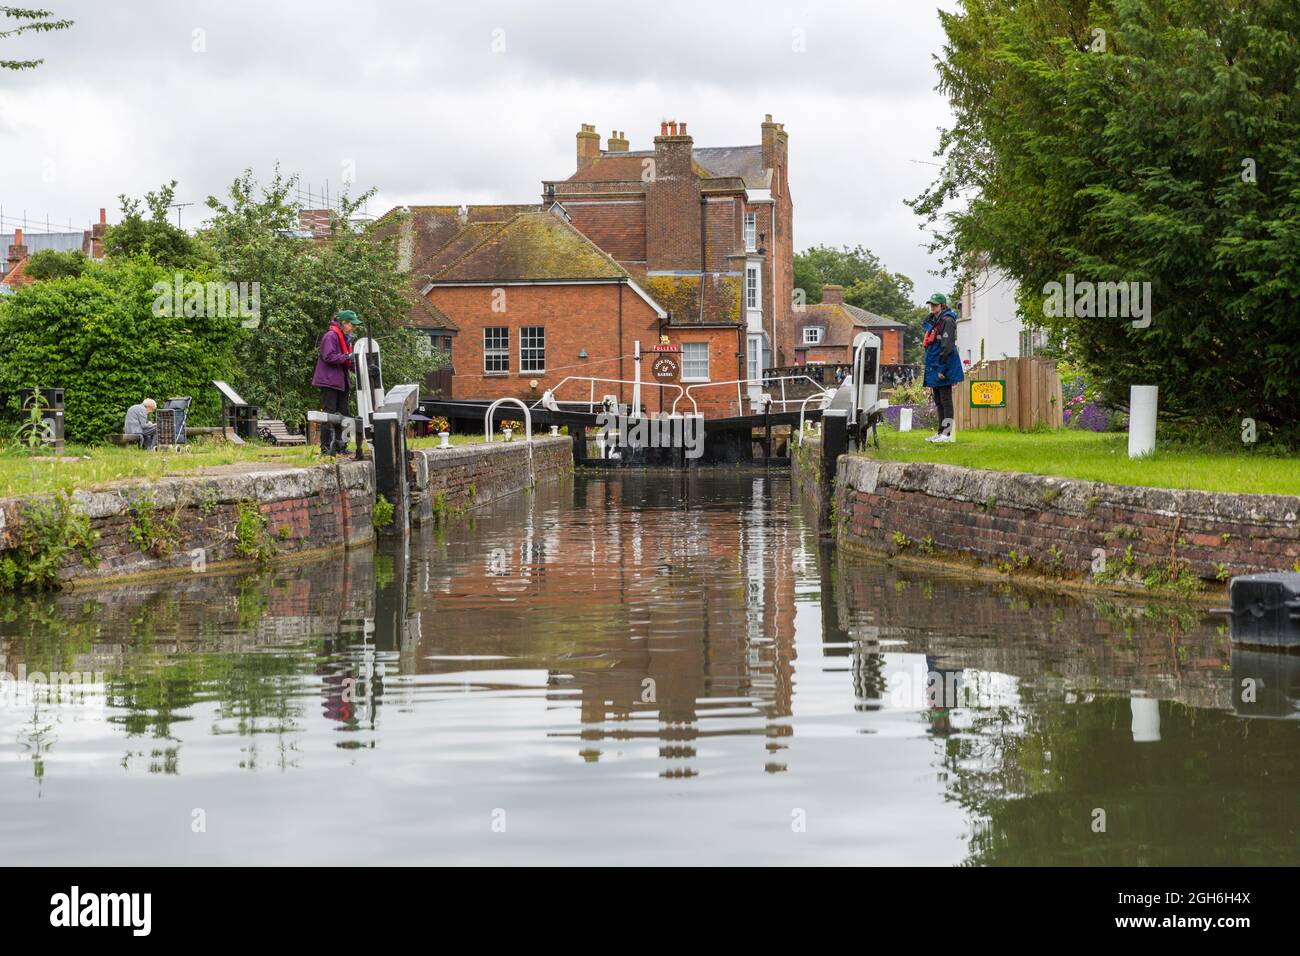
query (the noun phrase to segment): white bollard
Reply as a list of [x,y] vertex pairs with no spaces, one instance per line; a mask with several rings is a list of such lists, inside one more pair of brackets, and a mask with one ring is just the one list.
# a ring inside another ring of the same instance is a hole
[[1155,449],[1158,396],[1158,386],[1143,386],[1133,385],[1130,392],[1128,454],[1129,458],[1139,458],[1153,453]]
[[898,428],[899,432],[907,432],[912,430],[913,409],[906,407],[900,409],[899,425]]
[[550,425],[550,432],[552,437],[558,437],[559,433],[559,425]]
[[446,448],[450,447],[449,442],[449,432],[438,432],[438,436],[440,439],[440,448]]
[[1133,741],[1137,743],[1159,742],[1161,738],[1160,725],[1159,700],[1137,695],[1141,692],[1134,691],[1130,699],[1131,709],[1131,733]]

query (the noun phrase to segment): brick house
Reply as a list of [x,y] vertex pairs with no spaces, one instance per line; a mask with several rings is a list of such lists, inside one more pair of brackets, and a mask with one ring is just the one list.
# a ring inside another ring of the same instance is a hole
[[[570,376],[631,380],[633,342],[655,343],[667,314],[624,269],[556,212],[520,211],[503,222],[468,219],[427,261],[428,281],[421,290],[421,301],[429,316],[427,328],[448,336],[454,324],[455,372],[451,379],[451,399],[481,399],[511,396],[531,403]],[[557,396],[563,401],[587,400],[591,394],[588,381],[562,388]],[[598,382],[594,395],[617,394],[621,403],[631,401],[631,387]]]
[[[682,384],[697,384],[696,394],[706,399],[712,414],[739,414],[735,384],[700,390],[699,382],[759,378],[765,368],[794,363],[792,202],[788,184],[788,135],[768,114],[760,128],[760,142],[754,145],[696,148],[685,123],[663,122],[652,149],[633,151],[624,132],[614,131],[602,151],[598,132],[585,124],[576,135],[576,170],[569,178],[543,182],[543,206],[559,206],[571,223],[614,258],[670,315],[663,332],[682,350]],[[747,399],[756,399],[762,388],[749,386]]]
[[[454,372],[450,392],[456,398],[538,397],[568,374],[631,380],[634,342],[649,350],[665,336],[679,352],[681,385],[693,385],[698,408],[709,416],[738,415],[763,390],[757,384],[739,392],[734,380],[760,377],[764,368],[794,363],[792,203],[788,188],[786,132],[767,116],[758,145],[696,149],[684,123],[664,122],[651,150],[631,151],[624,133],[612,134],[604,151],[594,127],[584,125],[577,134],[575,172],[566,179],[544,181],[542,202],[535,205],[403,207],[398,234],[401,265],[410,271],[414,300],[408,324],[429,334],[431,347],[448,352]],[[541,333],[546,341],[544,363],[517,351]],[[562,401],[589,398],[590,385],[571,383],[557,396]],[[630,387],[606,383],[596,390],[630,401]],[[656,410],[661,389],[646,387],[642,404]],[[496,291],[504,289],[505,312],[492,310]],[[642,359],[642,380],[649,382],[652,354]],[[508,342],[509,360],[502,360],[501,342]]]
[[826,284],[823,288],[821,304],[805,306],[803,312],[796,315],[797,364],[850,364],[852,360],[852,344],[856,334],[869,330],[880,337],[882,343],[880,361],[882,365],[902,364],[904,324],[843,302],[843,286]]
[[0,247],[6,251],[5,259],[0,269],[0,293],[8,293],[36,281],[25,272],[32,254],[48,250],[63,252],[80,251],[89,258],[98,260],[103,257],[103,239],[107,229],[106,210],[101,208],[99,212],[99,221],[89,229],[63,232],[45,232],[24,236],[24,229],[16,229],[14,233],[0,233]]

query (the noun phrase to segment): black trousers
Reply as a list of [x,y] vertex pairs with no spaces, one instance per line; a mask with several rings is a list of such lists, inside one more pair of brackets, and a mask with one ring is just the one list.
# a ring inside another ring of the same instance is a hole
[[932,388],[935,403],[938,410],[939,423],[936,431],[940,434],[950,434],[952,430],[952,424],[954,417],[954,408],[952,394],[953,385],[945,385]]
[[[348,416],[348,391],[321,387],[321,408],[323,412]],[[346,450],[341,426],[337,427],[325,421],[320,428],[322,454],[340,454]]]

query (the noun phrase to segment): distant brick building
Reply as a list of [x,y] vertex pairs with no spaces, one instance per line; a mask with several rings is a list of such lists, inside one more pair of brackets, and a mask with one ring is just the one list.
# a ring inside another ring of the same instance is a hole
[[[559,205],[571,223],[617,260],[670,315],[664,330],[673,344],[683,347],[683,382],[722,381],[760,377],[766,367],[794,364],[792,203],[788,181],[788,135],[769,115],[761,125],[758,145],[696,148],[685,123],[663,122],[650,150],[631,151],[625,133],[616,130],[603,151],[595,128],[583,125],[576,137],[576,171],[567,178],[543,182],[543,206]],[[696,391],[737,414],[735,385]],[[747,397],[756,399],[761,387],[751,386]]]
[[[575,173],[564,179],[544,181],[541,203],[522,206],[408,206],[399,237],[399,254],[417,295],[409,324],[428,333],[433,348],[448,350],[454,370],[452,393],[456,398],[538,397],[568,374],[631,380],[634,342],[648,351],[665,336],[679,352],[680,385],[694,385],[697,405],[708,415],[739,414],[763,390],[757,385],[738,390],[735,380],[760,377],[767,367],[794,364],[792,200],[788,188],[787,133],[768,116],[761,126],[760,144],[696,149],[684,123],[663,123],[651,150],[631,151],[625,134],[614,132],[603,151],[595,128],[583,125],[576,137]],[[547,342],[543,367],[519,351],[540,334]],[[588,398],[590,386],[571,383],[557,395],[564,402]],[[657,409],[659,389],[647,386],[641,399],[648,408]],[[597,389],[630,401],[629,388],[608,384]],[[504,289],[505,311],[493,311],[495,290]],[[642,378],[647,382],[650,355],[643,359]],[[503,369],[502,341],[512,357]]]
[[851,364],[854,337],[860,332],[869,331],[880,337],[882,343],[880,361],[882,365],[902,364],[904,324],[843,302],[843,286],[827,285],[822,288],[822,303],[807,306],[796,317],[796,352],[799,364]]
[[24,235],[23,229],[16,229],[14,233],[0,233],[0,248],[5,249],[5,259],[0,268],[0,294],[11,292],[35,281],[26,271],[31,255],[46,250],[63,252],[80,251],[89,258],[98,259],[103,257],[103,240],[107,229],[106,210],[101,208],[99,212],[99,221],[89,229],[63,232],[46,232]]

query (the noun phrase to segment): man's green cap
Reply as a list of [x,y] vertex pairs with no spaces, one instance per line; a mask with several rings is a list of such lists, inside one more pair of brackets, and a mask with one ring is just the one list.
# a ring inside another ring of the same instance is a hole
[[351,310],[341,310],[337,315],[337,320],[340,322],[346,322],[354,324],[358,323],[357,314]]
[[927,300],[928,304],[938,304],[946,307],[949,304],[947,296],[942,293],[935,293]]

